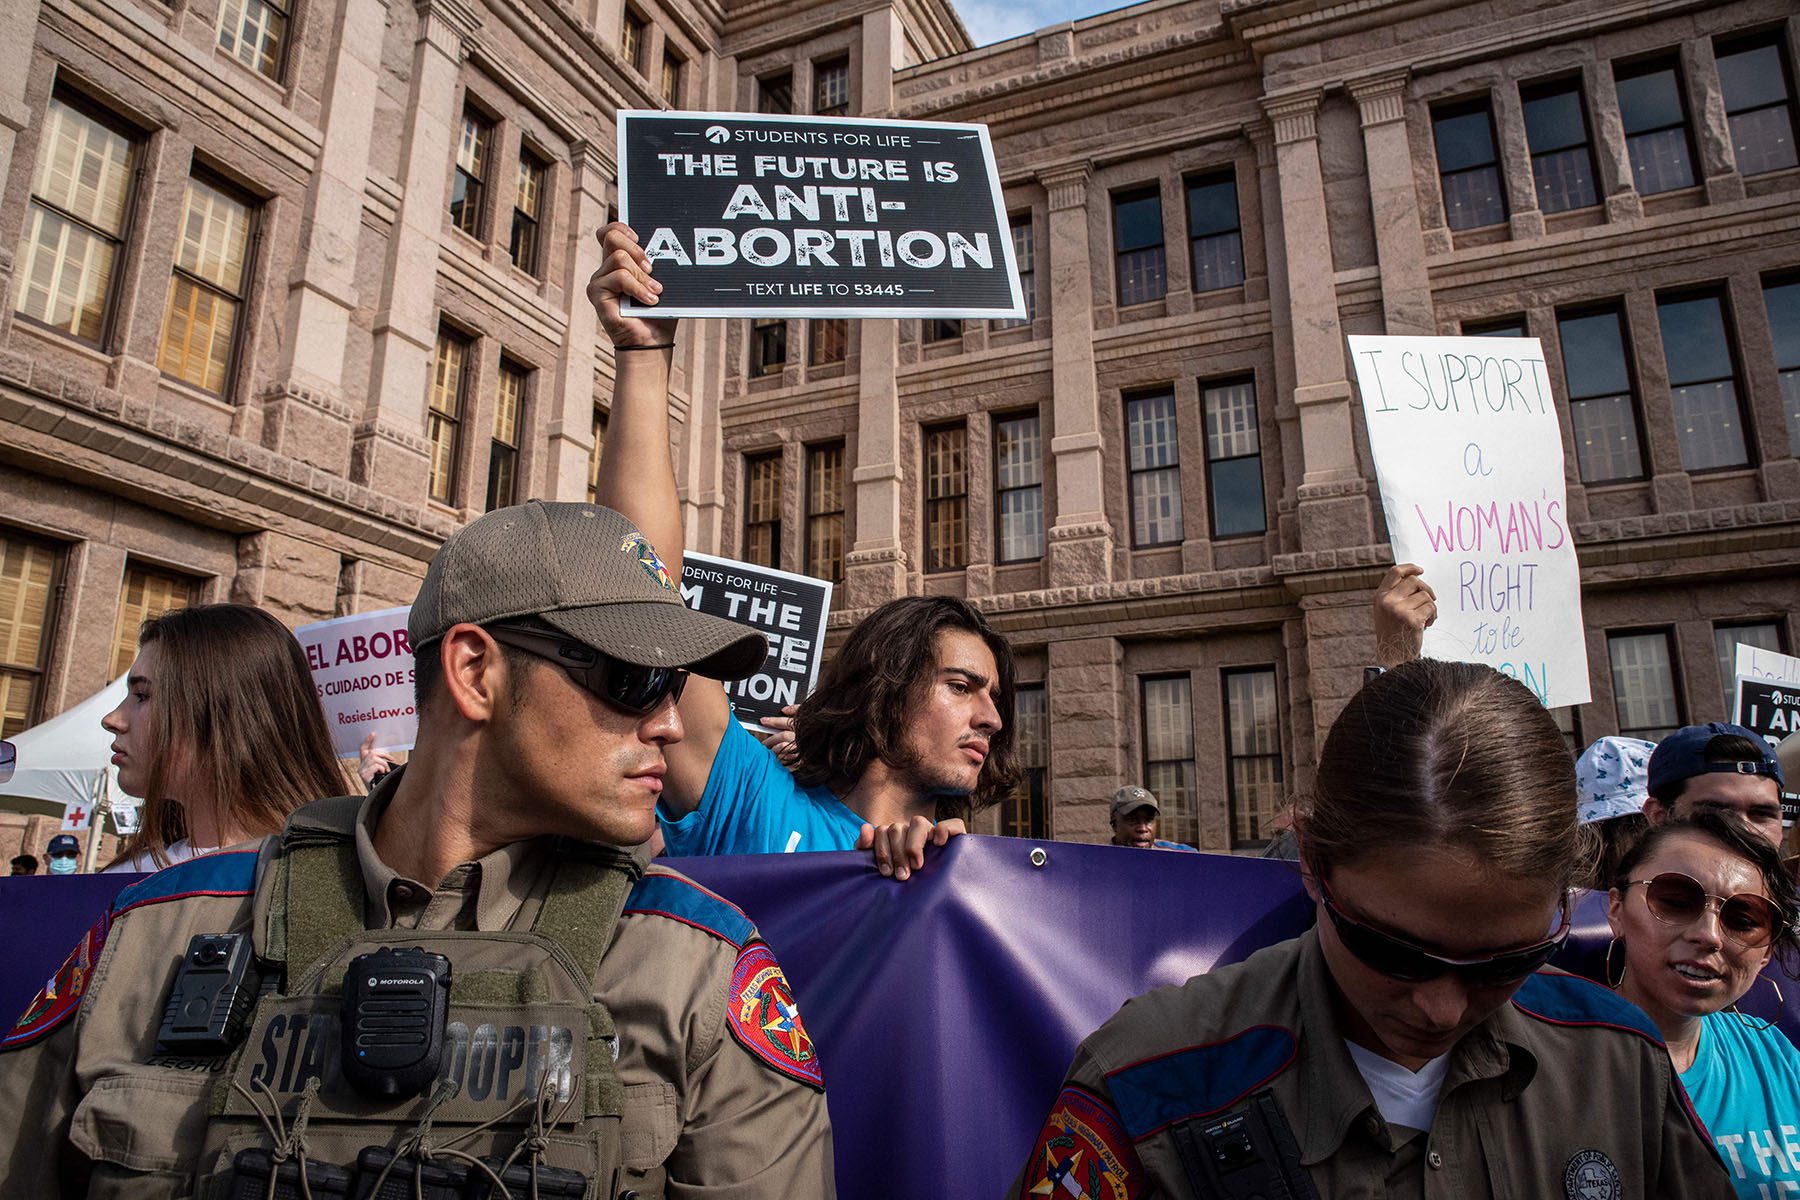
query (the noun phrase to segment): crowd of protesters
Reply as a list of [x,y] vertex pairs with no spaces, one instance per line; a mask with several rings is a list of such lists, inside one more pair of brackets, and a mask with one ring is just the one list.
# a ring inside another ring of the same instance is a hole
[[[608,954],[612,1010],[639,1024],[610,1048],[625,1095],[674,1072],[686,1099],[642,1182],[726,1187],[734,1195],[831,1195],[831,1139],[812,1064],[696,1000],[723,971],[737,988],[746,958],[779,983],[774,957],[705,900],[631,907],[644,885],[678,892],[686,881],[647,858],[852,849],[870,852],[880,874],[902,881],[1016,783],[1013,649],[972,604],[911,596],[877,607],[852,629],[813,691],[765,746],[733,721],[723,682],[754,669],[759,642],[672,597],[685,546],[670,448],[668,385],[677,322],[625,315],[622,298],[653,306],[660,288],[632,230],[614,222],[589,292],[616,353],[615,391],[595,506],[529,504],[488,514],[439,551],[412,615],[422,733],[404,767],[365,744],[358,772],[373,794],[313,805],[346,790],[298,642],[271,615],[237,604],[179,610],[144,624],[125,699],[106,719],[122,789],[144,800],[143,821],[108,870],[205,869],[235,880],[208,890],[158,891],[157,875],[122,913],[152,903],[281,934],[274,949],[291,950],[314,906],[342,908],[353,948],[363,929],[455,930],[490,942],[486,971],[522,952],[514,932],[571,937],[554,916],[569,854],[581,859],[584,898],[610,887],[619,943],[587,946],[589,971]],[[1397,564],[1373,597],[1377,666],[1327,732],[1312,792],[1297,799],[1282,832],[1316,917],[1308,933],[1132,1002],[1081,1044],[1012,1195],[1388,1194],[1750,1197],[1800,1188],[1800,1160],[1787,1152],[1800,1099],[1800,1053],[1780,1032],[1736,1014],[1737,1001],[1800,957],[1794,870],[1780,856],[1783,764],[1760,737],[1733,725],[1688,726],[1657,744],[1605,737],[1572,759],[1552,718],[1526,687],[1486,667],[1419,657],[1437,598],[1417,566]],[[95,1077],[137,1078],[112,1063],[161,1001],[113,979],[86,1034],[69,1021],[97,964],[82,957],[73,992],[41,997],[6,1044],[31,1061],[0,1093],[0,1162],[36,1189],[83,1195],[115,1162],[70,1125]],[[1603,985],[1555,971],[1583,886],[1605,893],[1611,929]],[[1191,851],[1159,837],[1157,796],[1133,784],[1111,797],[1113,845]],[[135,920],[112,944],[153,976],[197,916],[165,929]],[[219,1105],[196,1092],[182,1137],[219,1129]],[[80,1170],[23,1168],[48,1143]],[[119,1110],[120,1136],[176,1127]],[[199,1144],[177,1147],[175,1173],[198,1171]],[[474,1137],[510,1115],[468,1109]],[[330,844],[336,876],[304,874]],[[78,951],[98,958],[108,933],[104,921]],[[645,1023],[678,1031],[647,1051]],[[748,1053],[720,1051],[721,1019]],[[315,890],[324,877],[364,902]]]

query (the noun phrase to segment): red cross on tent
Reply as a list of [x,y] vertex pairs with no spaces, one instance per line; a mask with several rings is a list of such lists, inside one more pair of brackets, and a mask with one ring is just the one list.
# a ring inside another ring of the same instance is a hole
[[91,823],[92,809],[84,802],[75,802],[66,806],[62,827],[63,831],[73,831],[85,829]]

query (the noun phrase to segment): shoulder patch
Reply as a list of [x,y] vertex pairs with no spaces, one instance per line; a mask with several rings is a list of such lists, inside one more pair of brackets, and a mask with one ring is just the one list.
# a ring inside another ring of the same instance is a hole
[[89,929],[53,977],[47,981],[23,1012],[14,1026],[0,1041],[0,1052],[20,1049],[41,1040],[76,1013],[105,943],[112,921],[108,913]]
[[120,891],[114,901],[110,914],[115,918],[133,909],[146,905],[196,896],[241,896],[254,892],[258,851],[251,850],[213,853],[174,864]]
[[1523,1014],[1552,1025],[1611,1027],[1646,1037],[1660,1047],[1665,1044],[1660,1032],[1643,1011],[1602,985],[1574,975],[1540,971],[1529,976],[1510,1002]]
[[1267,1025],[1252,1027],[1221,1041],[1187,1047],[1136,1062],[1108,1073],[1105,1079],[1116,1109],[1132,1141],[1139,1142],[1179,1121],[1221,1112],[1267,1083],[1294,1063],[1298,1040],[1290,1028]]
[[1133,1200],[1141,1194],[1143,1183],[1142,1167],[1116,1113],[1104,1100],[1079,1086],[1069,1085],[1059,1094],[1034,1145],[1024,1171],[1020,1196],[1081,1197],[1091,1200]]
[[763,942],[752,942],[740,952],[731,977],[726,1010],[727,1021],[734,1037],[753,1055],[782,1074],[814,1088],[823,1089],[824,1084],[816,1047],[803,1025],[794,996],[771,949]]
[[623,912],[662,916],[707,932],[740,950],[755,936],[755,926],[744,913],[730,902],[684,877],[670,873],[649,873],[632,888]]

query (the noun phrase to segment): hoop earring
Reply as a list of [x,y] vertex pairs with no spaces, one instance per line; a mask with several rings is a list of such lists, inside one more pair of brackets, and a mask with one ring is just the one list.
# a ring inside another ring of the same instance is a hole
[[[1777,1020],[1754,1017],[1744,1013],[1734,1003],[1727,1008],[1739,1022],[1754,1032],[1763,1032],[1775,1025]],[[1759,976],[1758,978],[1767,981],[1775,991],[1778,1009],[1784,1005],[1785,1001],[1777,981],[1770,976]]]
[[1603,980],[1610,989],[1616,990],[1622,985],[1625,973],[1625,964],[1622,958],[1618,966],[1617,978],[1614,977],[1613,961],[1615,948],[1623,946],[1617,937],[1610,939],[1603,958]]

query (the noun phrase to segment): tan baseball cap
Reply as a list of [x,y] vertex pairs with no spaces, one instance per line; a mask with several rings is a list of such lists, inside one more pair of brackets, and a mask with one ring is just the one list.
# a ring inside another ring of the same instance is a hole
[[640,666],[685,668],[713,679],[732,680],[754,674],[766,660],[769,645],[762,634],[744,625],[690,609],[680,598],[678,585],[643,534],[620,513],[596,504],[534,501],[489,512],[451,536],[434,556],[410,613],[407,630],[415,651],[441,638],[455,624],[485,625],[533,617],[610,657]]
[[1111,811],[1113,815],[1135,811],[1142,807],[1148,807],[1160,815],[1160,806],[1155,796],[1145,788],[1138,786],[1126,786],[1119,789],[1112,798]]

